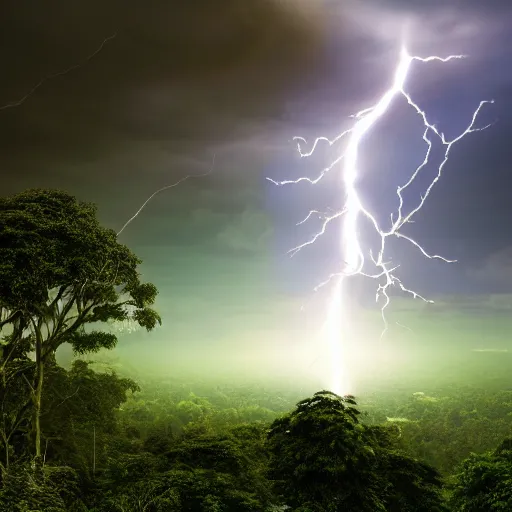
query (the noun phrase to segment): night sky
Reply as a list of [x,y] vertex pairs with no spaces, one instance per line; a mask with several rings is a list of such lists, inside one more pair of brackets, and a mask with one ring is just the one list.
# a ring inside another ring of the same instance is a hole
[[[268,351],[277,363],[287,360],[313,340],[321,322],[325,295],[312,293],[312,288],[337,268],[337,231],[330,230],[318,246],[289,259],[285,251],[309,238],[315,225],[295,226],[310,210],[342,207],[342,195],[332,176],[324,185],[274,186],[264,178],[292,179],[304,174],[314,177],[334,154],[324,147],[311,159],[298,158],[292,136],[333,136],[349,126],[349,115],[372,104],[391,82],[404,32],[412,54],[466,54],[467,59],[446,64],[415,64],[408,89],[441,130],[453,137],[465,128],[480,100],[496,100],[483,109],[477,125],[494,124],[486,131],[470,135],[453,148],[451,159],[424,209],[407,231],[430,251],[459,261],[453,265],[428,261],[399,243],[391,248],[390,257],[402,265],[399,274],[406,284],[437,302],[433,306],[397,296],[389,317],[409,327],[427,344],[441,340],[469,340],[476,347],[506,345],[512,328],[512,179],[512,34],[512,6],[508,0],[413,1],[409,0],[258,0],[136,1],[130,0],[47,1],[7,0],[0,9],[0,134],[0,163],[3,174],[2,195],[34,187],[57,187],[97,204],[104,224],[118,231],[152,192],[189,174],[204,174],[216,160],[211,174],[185,182],[156,196],[119,238],[144,259],[143,275],[160,289],[158,305],[165,325],[151,335],[131,334],[124,342],[142,351],[159,350],[163,361],[188,353],[229,353],[243,359]],[[361,192],[376,213],[389,218],[393,194],[423,157],[422,125],[400,100],[363,145]],[[360,343],[375,336],[381,326],[373,302],[374,282],[354,283],[353,317],[361,320]],[[405,338],[411,332],[394,326],[388,336]],[[430,176],[427,171],[413,190],[417,198]],[[23,99],[46,75],[50,78]],[[74,66],[68,73],[51,76]]]

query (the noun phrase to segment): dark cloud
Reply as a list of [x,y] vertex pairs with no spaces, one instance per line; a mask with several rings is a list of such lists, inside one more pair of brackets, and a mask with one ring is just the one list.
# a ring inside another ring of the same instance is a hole
[[293,91],[296,79],[321,60],[323,43],[322,10],[306,2],[281,2],[270,0],[203,0],[192,2],[154,0],[143,3],[123,0],[76,2],[49,1],[44,3],[26,0],[11,2],[2,8],[0,51],[3,69],[0,87],[0,104],[8,103],[22,96],[44,76],[79,62],[94,51],[105,37],[117,34],[95,57],[73,72],[47,82],[20,107],[2,111],[0,121],[0,146],[4,155],[9,151],[8,165],[19,166],[27,153],[43,167],[45,162],[62,158],[93,161],[105,152],[112,152],[117,145],[132,141],[159,141],[170,151],[186,151],[190,146],[209,145],[244,135],[241,120],[264,119],[280,116],[284,97]]
[[446,52],[484,53],[497,40],[509,20],[498,7],[505,9],[503,2],[488,2],[477,11],[476,1],[455,3],[431,2],[328,0],[311,2],[306,0],[199,0],[194,2],[117,0],[80,2],[11,0],[3,8],[0,23],[0,55],[3,71],[0,86],[0,106],[21,97],[44,76],[84,61],[108,35],[118,34],[93,58],[74,71],[46,82],[22,106],[0,112],[0,147],[4,167],[27,172],[37,166],[39,172],[59,162],[96,162],[105,155],[127,150],[132,144],[151,144],[150,153],[175,158],[178,153],[189,155],[207,146],[225,146],[260,136],[262,132],[273,133],[287,123],[304,126],[304,112],[328,124],[369,95],[381,90],[380,82],[373,78],[395,62],[401,33],[410,33],[414,48]]

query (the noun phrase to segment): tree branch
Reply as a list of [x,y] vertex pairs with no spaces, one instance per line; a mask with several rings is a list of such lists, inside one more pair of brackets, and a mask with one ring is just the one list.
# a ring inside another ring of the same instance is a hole
[[[19,318],[22,313],[20,310],[18,310],[14,312],[8,317],[4,320],[0,321],[0,330],[6,325],[9,323],[11,323],[18,318]],[[2,310],[5,309],[7,308],[2,308]]]

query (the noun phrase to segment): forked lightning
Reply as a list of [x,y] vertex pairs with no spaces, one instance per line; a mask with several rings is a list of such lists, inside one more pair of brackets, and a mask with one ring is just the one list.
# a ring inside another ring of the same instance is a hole
[[[310,212],[300,224],[319,214],[323,220],[320,230],[310,239],[288,251],[292,256],[324,235],[330,224],[337,219],[341,219],[340,246],[342,257],[342,268],[317,286],[315,290],[335,280],[325,323],[325,334],[328,345],[331,368],[331,391],[343,394],[349,391],[348,379],[344,369],[343,350],[349,322],[344,316],[346,309],[344,281],[346,277],[357,275],[365,276],[377,280],[376,303],[382,302],[381,312],[384,325],[382,336],[387,330],[386,309],[390,302],[389,289],[395,287],[413,297],[428,302],[433,302],[405,286],[395,272],[399,265],[391,266],[385,261],[387,240],[397,237],[409,243],[429,259],[439,259],[449,263],[456,262],[438,255],[429,253],[417,241],[401,232],[403,226],[411,222],[416,213],[421,209],[442,174],[454,144],[470,133],[487,129],[490,125],[479,128],[475,126],[477,117],[483,106],[494,101],[481,101],[474,113],[467,128],[454,139],[449,140],[428,119],[427,115],[404,89],[413,61],[425,63],[436,61],[446,62],[464,58],[464,55],[452,55],[447,57],[431,56],[424,58],[410,55],[405,46],[401,50],[399,62],[395,71],[393,83],[374,106],[363,110],[352,116],[355,120],[353,126],[331,139],[324,136],[316,138],[309,150],[304,149],[308,141],[301,137],[294,137],[301,158],[311,156],[321,141],[331,145],[346,141],[343,151],[315,178],[303,177],[293,180],[277,181],[267,178],[276,185],[296,184],[302,182],[314,185],[320,182],[325,175],[336,167],[340,172],[345,199],[343,208],[336,213],[324,214],[316,210]],[[384,230],[376,217],[362,199],[356,186],[359,174],[358,159],[361,143],[366,135],[381,117],[387,113],[392,102],[396,97],[402,97],[421,119],[424,127],[423,137],[426,147],[424,159],[405,183],[397,188],[398,206],[391,218],[391,226]],[[431,159],[432,140],[437,137],[444,147],[444,155],[435,175],[415,207],[405,213],[403,193],[415,180]],[[359,240],[358,229],[361,218],[368,220],[380,239],[380,246],[376,256]],[[365,268],[368,261],[373,265],[374,273],[368,273]]]

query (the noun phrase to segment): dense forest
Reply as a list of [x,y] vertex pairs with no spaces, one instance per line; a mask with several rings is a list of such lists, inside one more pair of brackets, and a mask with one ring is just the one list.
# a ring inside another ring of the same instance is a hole
[[[163,378],[144,374],[122,362],[115,366],[105,354],[116,347],[117,336],[106,328],[110,322],[129,320],[150,331],[162,320],[153,307],[158,290],[151,284],[142,282],[138,270],[140,260],[97,220],[95,207],[58,191],[32,190],[0,200],[0,457],[1,469],[0,510],[15,512],[108,511],[133,512],[194,511],[227,512],[292,510],[305,512],[452,511],[512,511],[512,385],[508,353],[487,355],[473,368],[439,382],[430,381],[420,390],[397,384],[392,388],[367,390],[357,397],[339,395],[278,378],[264,382],[243,382],[192,376]],[[64,363],[55,356],[62,345],[72,346],[74,357]]]

